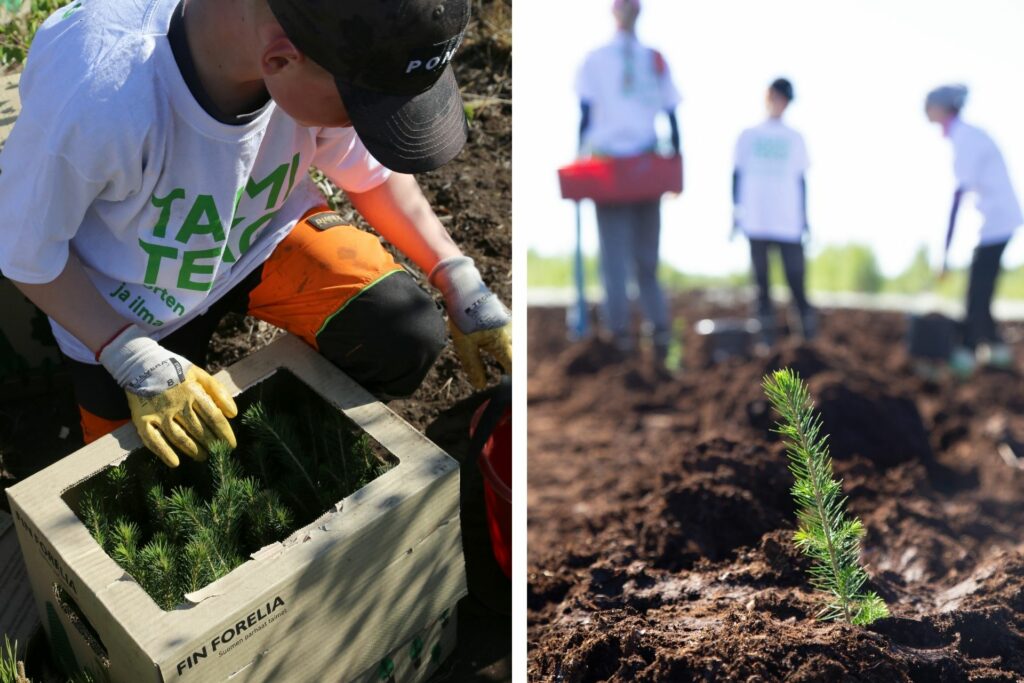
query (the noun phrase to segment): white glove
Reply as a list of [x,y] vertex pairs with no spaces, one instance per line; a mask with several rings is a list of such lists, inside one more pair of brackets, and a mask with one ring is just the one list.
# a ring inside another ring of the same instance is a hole
[[129,325],[105,346],[97,357],[100,362],[126,392],[143,397],[152,397],[184,382],[187,371],[193,367],[192,363],[183,357],[163,348],[136,325]]
[[453,256],[438,262],[428,278],[443,294],[449,317],[449,326],[456,350],[472,384],[477,388],[486,387],[486,375],[480,351],[486,351],[499,362],[507,373],[511,373],[511,316],[508,310],[493,292],[485,285],[479,272],[471,258],[464,256]]

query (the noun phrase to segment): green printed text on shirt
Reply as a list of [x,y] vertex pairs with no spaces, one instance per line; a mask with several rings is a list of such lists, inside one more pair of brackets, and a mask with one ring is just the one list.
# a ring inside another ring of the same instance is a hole
[[[213,196],[199,193],[191,197],[185,188],[175,188],[161,197],[154,192],[150,200],[152,206],[160,211],[158,219],[152,230],[152,240],[139,239],[139,246],[147,254],[147,265],[143,282],[153,287],[169,269],[176,271],[175,284],[177,288],[205,292],[211,289],[218,262],[233,263],[251,247],[256,233],[271,221],[293,188],[300,158],[296,153],[290,163],[281,164],[260,181],[250,177],[236,193],[229,230],[225,230],[225,225]],[[263,214],[253,220],[236,214],[243,196],[253,199],[265,193],[266,199]],[[180,225],[171,226],[172,208],[177,208],[177,202],[192,202]],[[237,254],[232,251],[228,237],[238,234],[236,245]],[[203,248],[188,248],[194,237],[203,244]]]

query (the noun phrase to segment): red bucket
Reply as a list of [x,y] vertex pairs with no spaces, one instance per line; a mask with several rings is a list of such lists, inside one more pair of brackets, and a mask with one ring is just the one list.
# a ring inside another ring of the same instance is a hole
[[583,159],[558,170],[562,198],[578,201],[588,199],[607,204],[626,203],[658,199],[662,194],[671,192],[680,193],[683,188],[683,168],[681,156],[665,157],[652,153],[637,156],[616,158],[602,157]]
[[512,530],[512,463],[511,459],[512,441],[511,383],[504,379],[493,395],[478,408],[471,422],[472,452],[479,454],[478,466],[482,474],[488,525],[493,553],[498,564],[506,576],[511,580]]

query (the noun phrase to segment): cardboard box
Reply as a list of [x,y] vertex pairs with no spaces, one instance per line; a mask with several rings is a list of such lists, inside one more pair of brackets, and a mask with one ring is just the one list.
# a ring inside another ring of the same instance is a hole
[[[375,666],[352,679],[352,683],[420,683],[430,678],[454,650],[456,642],[456,606],[454,605],[428,626],[386,656]],[[351,679],[343,679],[347,683]]]
[[430,627],[466,593],[459,515],[459,470],[455,461],[297,338],[287,336],[216,375],[236,395],[283,371],[289,372],[346,415],[400,461],[398,465],[337,504],[336,508],[282,542],[264,548],[229,574],[188,597],[190,606],[164,612],[98,545],[61,495],[142,447],[130,423],[8,490],[18,536],[31,578],[35,602],[58,657],[101,672],[114,683],[240,681],[333,681],[359,679],[414,635]]
[[40,625],[39,619],[35,611],[31,587],[14,527],[12,517],[0,509],[0,648],[3,644],[2,639],[4,635],[17,644],[16,655],[23,659],[30,639]]

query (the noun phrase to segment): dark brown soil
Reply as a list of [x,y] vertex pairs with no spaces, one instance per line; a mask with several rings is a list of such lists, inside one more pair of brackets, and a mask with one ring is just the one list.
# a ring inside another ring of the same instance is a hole
[[[474,258],[485,280],[506,304],[511,305],[511,0],[480,0],[473,3],[473,19],[454,66],[466,101],[473,110],[468,144],[456,160],[439,170],[419,176],[420,184],[433,207],[464,252]],[[68,378],[60,372],[47,383],[31,387],[9,399],[0,399],[0,508],[8,509],[2,490],[80,448],[82,441],[76,406]],[[494,578],[495,567],[485,563],[490,553],[489,539],[475,528],[465,536],[472,594],[460,604],[459,646],[454,657],[442,669],[439,679],[466,681],[511,681],[510,586]],[[468,430],[469,414],[464,404],[473,402],[473,392],[451,347],[447,348],[415,395],[389,405],[416,428],[431,434],[465,464],[463,496],[473,496],[467,505],[481,505],[478,475],[472,462],[467,463],[458,434]],[[227,365],[269,341],[276,331],[249,318],[227,316],[212,343],[207,365],[212,371]],[[362,221],[340,195],[338,209],[356,224]],[[434,291],[413,265],[425,288]],[[492,367],[492,378],[498,378],[498,370]]]
[[[1008,446],[1024,457],[1024,391],[1020,364],[1012,371],[983,370],[966,383],[947,376],[930,382],[916,376],[902,344],[907,322],[901,314],[826,311],[820,337],[809,345],[786,339],[769,355],[710,366],[694,332],[686,333],[684,373],[677,379],[658,379],[643,359],[616,360],[616,351],[595,340],[571,346],[564,339],[563,310],[529,309],[528,643],[530,680],[543,681],[1024,681],[1024,470],[1012,468],[998,452]],[[887,600],[893,615],[866,628],[815,622],[816,601],[806,582],[806,561],[793,549],[792,479],[759,383],[764,373],[787,365],[803,374],[821,411],[851,510],[867,527],[863,556],[875,590]],[[676,303],[676,313],[689,320],[737,313],[692,296]],[[1019,356],[1024,328],[1006,328]]]

